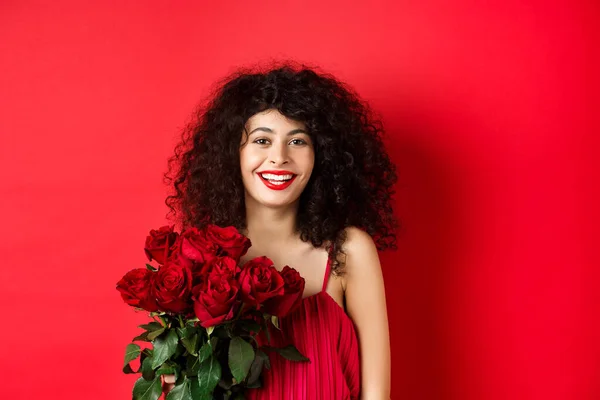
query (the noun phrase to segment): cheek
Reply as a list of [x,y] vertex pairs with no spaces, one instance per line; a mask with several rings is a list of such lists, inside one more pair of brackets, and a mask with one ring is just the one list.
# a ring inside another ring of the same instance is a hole
[[240,166],[243,174],[249,174],[260,165],[260,163],[258,155],[253,153],[249,151],[245,151],[240,154]]
[[254,173],[262,164],[260,156],[255,153],[250,152],[246,152],[240,156],[240,163],[241,175],[246,191],[254,184]]
[[315,161],[314,152],[311,150],[304,155],[303,160],[304,167],[307,171],[308,172],[312,172],[314,165]]

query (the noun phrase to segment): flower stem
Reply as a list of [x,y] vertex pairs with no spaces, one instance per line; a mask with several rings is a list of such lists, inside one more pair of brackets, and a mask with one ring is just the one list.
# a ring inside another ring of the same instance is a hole
[[179,320],[181,328],[184,328],[185,326],[185,324],[184,323],[181,315],[178,315]]
[[164,327],[167,328],[168,328],[168,324],[162,316],[159,316],[160,320],[161,320]]
[[239,310],[235,319],[239,319],[242,314],[243,311],[245,307],[246,303],[242,303],[242,304]]

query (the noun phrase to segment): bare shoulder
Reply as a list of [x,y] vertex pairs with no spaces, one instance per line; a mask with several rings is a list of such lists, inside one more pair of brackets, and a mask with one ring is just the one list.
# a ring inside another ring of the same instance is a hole
[[375,250],[376,252],[376,247],[374,241],[370,235],[366,232],[360,228],[353,226],[345,228],[346,237],[345,246],[348,251],[366,251]]
[[345,270],[349,277],[360,275],[367,273],[372,273],[374,269],[380,269],[379,259],[376,245],[372,237],[365,231],[357,227],[352,226],[345,229],[346,237],[343,247],[344,252],[346,255]]

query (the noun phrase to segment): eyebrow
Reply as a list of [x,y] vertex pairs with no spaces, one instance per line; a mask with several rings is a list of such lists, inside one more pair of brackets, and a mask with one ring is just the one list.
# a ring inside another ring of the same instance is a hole
[[[273,130],[267,127],[257,127],[248,134],[248,136],[249,136],[255,132],[260,130],[266,132],[271,133],[275,132]],[[308,134],[304,129],[298,128],[296,129],[294,129],[288,132],[287,135],[288,136],[298,133],[303,133]]]

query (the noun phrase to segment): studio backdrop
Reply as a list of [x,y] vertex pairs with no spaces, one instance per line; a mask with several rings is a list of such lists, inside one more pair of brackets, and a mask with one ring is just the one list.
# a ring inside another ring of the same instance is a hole
[[196,105],[209,94],[213,83],[239,67],[272,60],[291,59],[320,67],[353,87],[381,118],[388,134],[387,145],[400,174],[394,204],[402,226],[396,252],[381,252],[388,301],[392,354],[392,399],[471,400],[590,400],[600,398],[598,255],[593,249],[598,239],[598,116],[597,2],[571,1],[258,1],[84,1],[51,2],[3,1],[0,5],[0,155],[2,224],[0,282],[0,374],[4,399],[128,399],[135,377],[121,372],[125,347],[148,319],[123,303],[114,285],[127,270],[145,265],[143,246],[148,230],[167,223],[163,176],[178,135]]

